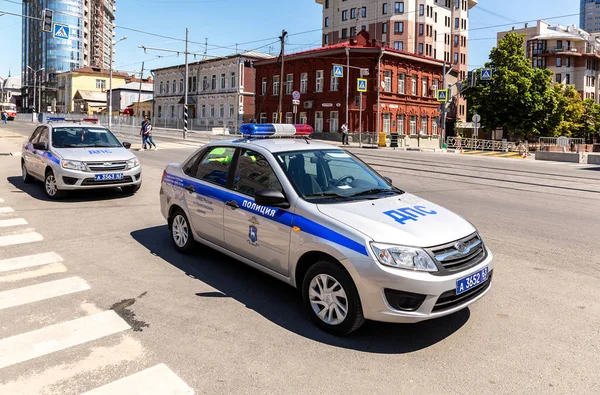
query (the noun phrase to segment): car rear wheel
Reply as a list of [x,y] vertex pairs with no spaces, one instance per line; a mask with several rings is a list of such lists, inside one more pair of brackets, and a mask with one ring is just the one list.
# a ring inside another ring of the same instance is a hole
[[170,221],[170,231],[175,248],[180,252],[187,253],[193,249],[195,243],[189,222],[187,217],[183,211],[177,210],[173,215]]
[[59,199],[63,197],[65,192],[59,189],[58,188],[57,182],[56,178],[54,174],[51,170],[48,170],[45,177],[44,184],[46,195],[51,199]]
[[33,177],[28,173],[25,162],[23,159],[22,164],[22,179],[24,183],[29,183],[33,182]]
[[327,261],[320,261],[308,269],[303,281],[302,293],[305,307],[318,326],[326,331],[336,335],[346,335],[358,329],[365,321],[359,296],[355,285],[349,274],[337,264]]
[[122,187],[121,188],[124,193],[129,194],[135,194],[141,187],[141,182],[140,184],[134,185],[130,185]]

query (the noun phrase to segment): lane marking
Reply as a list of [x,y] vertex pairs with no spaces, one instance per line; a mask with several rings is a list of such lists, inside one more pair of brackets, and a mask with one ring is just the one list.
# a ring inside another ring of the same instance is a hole
[[60,263],[52,263],[40,268],[23,272],[8,275],[0,276],[0,283],[6,283],[20,281],[25,279],[29,279],[34,278],[45,276],[50,274],[61,273],[67,272],[67,268],[64,264]]
[[78,292],[90,289],[90,287],[84,280],[79,277],[69,277],[71,278],[62,279],[38,284],[6,291],[0,292],[0,310],[60,296]]
[[7,227],[21,225],[25,225],[29,223],[23,218],[14,218],[16,219],[12,219],[0,220],[0,227]]
[[0,213],[10,213],[15,211],[10,207],[0,207]]
[[39,241],[43,240],[43,236],[36,232],[31,232],[27,233],[17,234],[14,235],[0,236],[0,247],[21,244]]
[[37,266],[58,262],[62,262],[63,260],[61,256],[53,252],[43,253],[32,255],[8,259],[0,260],[0,272],[16,270]]
[[0,340],[0,369],[62,350],[98,339],[129,329],[129,325],[112,310],[57,324],[52,325],[33,331],[17,335]]
[[194,394],[195,392],[178,376],[164,364],[159,364],[113,382],[85,393],[81,395],[110,395],[114,394],[125,395],[135,395],[139,394],[150,395],[175,395]]

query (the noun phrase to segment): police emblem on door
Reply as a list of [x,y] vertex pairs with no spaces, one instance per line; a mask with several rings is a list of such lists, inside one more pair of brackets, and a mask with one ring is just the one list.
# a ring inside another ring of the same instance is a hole
[[251,243],[253,244],[257,242],[258,238],[257,233],[257,229],[254,225],[250,225],[249,228],[249,238]]

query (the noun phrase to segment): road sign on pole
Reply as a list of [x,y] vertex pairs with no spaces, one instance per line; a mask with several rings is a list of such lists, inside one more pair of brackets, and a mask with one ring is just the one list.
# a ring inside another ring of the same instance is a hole
[[299,100],[301,96],[299,92],[298,91],[294,91],[292,95],[294,100]]
[[363,92],[367,92],[367,80],[365,79],[360,78],[358,79],[357,80],[357,91],[362,93]]
[[52,31],[53,31],[53,36],[54,38],[64,40],[68,40],[70,36],[70,28],[68,25],[58,24],[54,23]]
[[472,118],[472,121],[475,123],[479,123],[481,120],[481,116],[478,114],[474,114]]
[[448,100],[448,90],[446,89],[442,90],[438,90],[437,93],[437,100],[440,102],[447,102]]
[[300,104],[300,101],[295,99],[293,101],[292,99],[292,103],[295,107],[296,106]]
[[343,78],[343,66],[339,65],[334,65],[333,68],[333,77],[339,78]]
[[491,79],[492,75],[492,70],[490,69],[482,69],[481,72],[481,80],[483,81],[487,81]]

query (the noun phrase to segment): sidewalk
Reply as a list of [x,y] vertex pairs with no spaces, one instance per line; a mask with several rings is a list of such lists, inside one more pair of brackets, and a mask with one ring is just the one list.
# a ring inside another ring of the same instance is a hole
[[3,125],[0,125],[0,156],[20,156],[22,144],[27,140],[27,137],[20,135],[20,134],[8,131],[2,128]]

